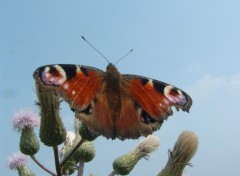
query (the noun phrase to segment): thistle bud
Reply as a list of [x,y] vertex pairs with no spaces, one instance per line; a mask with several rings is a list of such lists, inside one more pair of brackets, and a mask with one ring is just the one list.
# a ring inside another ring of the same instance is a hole
[[74,161],[70,160],[65,164],[64,165],[62,168],[62,173],[65,175],[72,175],[77,169],[76,163]]
[[79,133],[82,139],[89,141],[92,141],[96,139],[99,135],[95,133],[86,126],[83,124],[82,124],[80,120],[76,119],[75,120],[75,127],[76,133]]
[[39,149],[39,143],[37,138],[34,132],[34,128],[39,126],[39,116],[34,113],[31,109],[21,109],[21,110],[16,113],[15,113],[13,121],[13,127],[15,131],[21,132],[20,143],[20,151],[25,154],[31,156],[37,153]]
[[11,170],[17,170],[19,175],[20,176],[35,176],[35,174],[26,166],[27,160],[27,156],[19,152],[17,153],[15,153],[9,157],[8,161],[8,165]]
[[53,91],[46,90],[42,87],[37,84],[36,85],[37,95],[39,100],[41,111],[41,117],[40,134],[40,138],[43,143],[48,146],[56,146],[60,144],[65,141],[66,137],[66,131],[62,121],[59,114],[60,97],[56,95],[55,95]]
[[39,143],[37,138],[33,130],[26,128],[27,129],[23,129],[21,133],[20,144],[20,151],[25,154],[28,155],[32,156],[33,155],[37,153],[39,149]]
[[134,167],[141,158],[145,158],[149,156],[150,153],[154,151],[158,148],[160,143],[159,138],[156,137],[152,135],[150,135],[144,139],[135,149],[124,155],[118,158],[113,162],[113,167],[115,175],[116,174],[122,175],[126,175],[130,173]]
[[177,140],[173,149],[170,153],[170,155],[167,163],[165,167],[158,175],[159,176],[170,176],[168,175],[175,176],[181,176],[186,165],[189,165],[189,162],[192,158],[197,150],[198,144],[198,138],[195,133],[194,133],[190,131],[185,131],[181,133]]
[[95,148],[93,142],[89,141],[85,141],[78,149],[73,156],[73,159],[77,162],[81,161],[80,160],[84,162],[88,162],[92,160],[95,156]]

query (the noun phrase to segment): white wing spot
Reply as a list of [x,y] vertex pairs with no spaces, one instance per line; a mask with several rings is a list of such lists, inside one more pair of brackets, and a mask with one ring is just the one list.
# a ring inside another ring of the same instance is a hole
[[150,90],[153,86],[153,80],[151,79],[149,79],[146,85],[146,87]]
[[177,101],[178,98],[171,95],[170,93],[173,89],[173,86],[169,85],[167,85],[164,89],[164,94],[168,99],[170,102],[177,103],[178,99]]
[[67,83],[66,82],[63,86],[64,89],[68,89],[69,88],[69,84]]
[[81,70],[79,66],[80,65],[76,65],[77,71],[77,73],[81,72]]
[[61,66],[57,65],[55,67],[59,72],[61,76],[57,81],[56,83],[59,85],[60,85],[65,82],[67,78],[66,75],[65,71],[64,70]]
[[181,96],[183,96],[183,95],[182,91],[178,90],[178,94]]
[[150,78],[147,84],[151,85],[152,87],[153,85],[153,80],[151,79]]
[[167,85],[164,89],[164,95],[167,96],[168,96],[171,91],[173,88],[173,86],[169,85]]

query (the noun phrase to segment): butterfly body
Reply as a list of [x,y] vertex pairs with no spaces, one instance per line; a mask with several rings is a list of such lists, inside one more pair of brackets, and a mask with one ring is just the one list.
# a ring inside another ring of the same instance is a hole
[[71,107],[75,112],[76,117],[80,119],[89,129],[108,138],[118,138],[122,139],[131,138],[137,138],[140,136],[145,136],[159,129],[165,119],[172,114],[171,106],[187,111],[190,109],[192,102],[191,98],[183,91],[171,85],[152,79],[136,75],[120,74],[116,67],[112,64],[109,64],[105,72],[93,67],[77,65],[70,65],[60,64],[58,65],[49,65],[40,67],[33,73],[37,84],[47,91],[53,91],[67,101]]

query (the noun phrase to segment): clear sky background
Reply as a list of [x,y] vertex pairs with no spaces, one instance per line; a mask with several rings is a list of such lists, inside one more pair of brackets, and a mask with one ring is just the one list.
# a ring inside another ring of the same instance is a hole
[[[213,176],[240,175],[239,165],[240,161],[240,117],[239,113],[240,105],[240,9],[240,0],[154,0],[150,1],[138,0],[123,0],[119,1],[101,0],[91,0],[87,1],[79,0],[66,1],[58,0],[44,0],[38,1],[26,0],[22,1],[12,0],[0,0],[0,119],[0,165],[1,175],[17,175],[15,171],[10,171],[6,165],[8,156],[18,151],[19,135],[13,132],[11,122],[13,115],[19,108],[26,107],[38,108],[33,104],[36,99],[32,74],[36,68],[42,65],[63,63],[88,65],[105,70],[107,62],[81,39],[82,34],[111,61],[114,62],[132,48],[135,51],[117,65],[120,72],[125,73],[142,75],[172,84],[184,90],[192,96],[193,104],[189,114],[182,112],[176,113],[165,122],[160,130],[154,133],[161,141],[160,148],[152,154],[149,160],[141,160],[130,175],[135,176],[156,175],[164,166],[167,161],[168,149],[172,148],[179,134],[185,130],[195,131],[199,138],[199,148],[192,162],[194,168],[186,167],[185,172],[187,176]],[[139,140],[113,141],[100,137],[95,141],[96,149],[96,158],[90,163],[86,164],[84,175],[107,176],[112,170],[112,161],[117,157],[129,151],[138,144]],[[46,165],[53,170],[53,154],[51,149],[41,145],[41,151],[35,156]],[[72,129],[74,116],[67,106],[63,104],[62,117],[68,130]],[[29,167],[38,175],[47,175],[30,160]]]

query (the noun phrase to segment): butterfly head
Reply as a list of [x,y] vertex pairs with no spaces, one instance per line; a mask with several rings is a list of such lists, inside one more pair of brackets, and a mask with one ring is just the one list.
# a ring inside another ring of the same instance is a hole
[[114,64],[110,63],[109,63],[106,69],[107,78],[111,80],[115,80],[116,81],[120,80],[121,76],[121,75],[117,69]]

